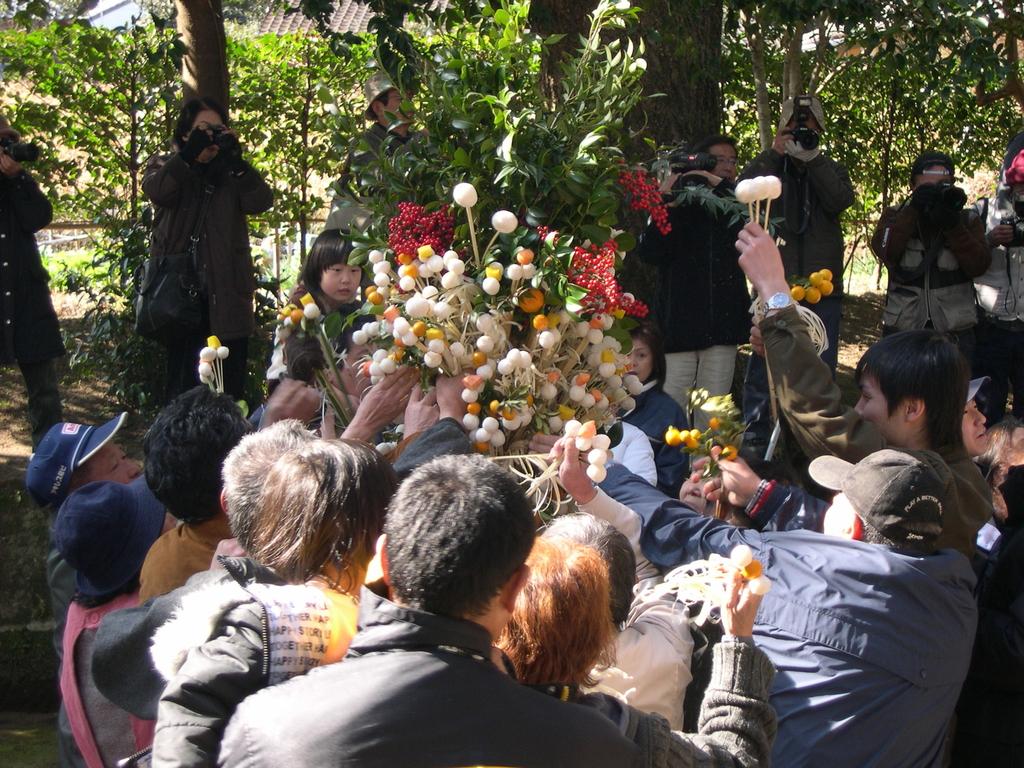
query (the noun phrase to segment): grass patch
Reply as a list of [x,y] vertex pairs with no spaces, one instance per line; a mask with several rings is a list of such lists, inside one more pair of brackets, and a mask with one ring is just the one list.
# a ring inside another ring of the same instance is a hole
[[0,765],[22,768],[48,768],[57,765],[58,756],[56,726],[56,714],[28,714],[2,712],[0,716]]

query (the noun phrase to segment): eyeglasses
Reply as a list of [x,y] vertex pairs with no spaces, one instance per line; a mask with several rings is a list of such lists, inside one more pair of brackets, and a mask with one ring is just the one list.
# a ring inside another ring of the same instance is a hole
[[737,158],[718,155],[713,155],[717,163],[729,166],[736,166],[738,162]]

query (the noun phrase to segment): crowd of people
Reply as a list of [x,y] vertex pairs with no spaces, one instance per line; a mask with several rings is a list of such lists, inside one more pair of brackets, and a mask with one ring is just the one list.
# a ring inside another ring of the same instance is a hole
[[[855,366],[860,399],[850,408],[834,380],[842,314],[843,243],[839,217],[855,200],[847,171],[820,148],[828,121],[816,96],[786,101],[773,145],[744,165],[730,136],[707,136],[662,183],[672,232],[648,225],[636,253],[660,274],[652,319],[634,329],[630,364],[644,388],[621,421],[605,480],[595,485],[573,437],[535,435],[530,450],[547,455],[573,508],[543,525],[516,476],[475,453],[463,425],[462,383],[441,375],[425,389],[416,370],[404,368],[371,386],[362,372],[357,318],[336,341],[341,380],[333,383],[355,413],[337,430],[316,381],[326,366],[323,347],[294,335],[275,347],[267,400],[249,417],[240,411],[255,286],[245,218],[272,206],[272,191],[247,160],[222,106],[207,98],[185,104],[168,154],[151,159],[142,182],[155,214],[151,266],[179,259],[197,310],[194,323],[162,336],[168,358],[166,404],[146,431],[140,465],[116,441],[126,413],[94,426],[63,421],[54,360],[64,353],[33,234],[49,222],[51,208],[26,169],[0,148],[2,361],[19,363],[28,387],[34,449],[25,478],[30,497],[53,514],[48,566],[60,676],[61,765],[272,766],[981,766],[1024,765],[1024,572],[1017,533],[1024,510],[1024,382],[1020,260],[1024,257],[1024,133],[1010,141],[995,197],[969,208],[948,153],[925,151],[912,163],[907,201],[882,213],[871,247],[890,272],[881,336]],[[689,461],[663,438],[667,426],[687,426],[689,390],[732,391],[738,344],[754,348],[741,388],[746,434],[742,454]],[[323,314],[358,314],[363,272],[351,259],[359,206],[344,204],[314,244],[292,296],[310,295]],[[345,177],[372,176],[374,158],[417,139],[400,92],[381,74],[366,83],[368,129],[346,165]],[[773,234],[679,191],[691,186],[728,201],[738,179],[767,174],[782,180]],[[664,577],[684,565],[727,562],[737,547],[748,548],[773,588],[764,595],[745,571],[720,565],[700,600]],[[820,354],[796,305],[790,279],[826,270],[837,288],[814,305],[829,344]],[[210,332],[231,348],[222,395],[195,381],[196,360]],[[775,420],[793,442],[785,463],[764,459]],[[374,446],[395,423],[403,425],[397,443]],[[751,296],[763,302],[764,317],[751,327]],[[0,119],[0,139],[21,137]]]

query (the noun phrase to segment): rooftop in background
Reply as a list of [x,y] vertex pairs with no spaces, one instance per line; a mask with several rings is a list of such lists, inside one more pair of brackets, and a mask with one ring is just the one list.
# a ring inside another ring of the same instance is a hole
[[[368,6],[355,0],[336,0],[334,10],[327,25],[332,31],[342,33],[361,33],[367,30],[369,21],[374,15]],[[291,12],[279,10],[266,17],[259,27],[260,33],[285,34],[300,31],[308,31],[314,29],[314,21],[299,12]],[[448,6],[448,0],[432,0],[429,7],[431,10],[442,9]],[[299,4],[297,0],[291,0],[292,7],[297,8]]]
[[109,28],[114,28],[130,24],[133,19],[140,17],[143,13],[142,8],[132,0],[100,0],[93,8],[85,13],[84,18],[94,26]]

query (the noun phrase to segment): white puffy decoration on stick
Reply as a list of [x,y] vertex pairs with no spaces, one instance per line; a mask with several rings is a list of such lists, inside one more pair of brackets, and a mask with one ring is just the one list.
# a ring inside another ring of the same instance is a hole
[[777,199],[782,195],[782,186],[781,181],[778,177],[772,176],[765,177],[766,183],[766,191],[767,203],[765,209],[763,228],[767,230],[770,219],[770,210],[772,200]]
[[506,210],[499,210],[492,215],[491,223],[494,230],[499,233],[504,234],[513,233],[518,226],[518,220],[514,213]]
[[735,188],[734,195],[737,201],[748,206],[748,219],[754,220],[753,203],[755,196],[755,187],[752,179],[746,179],[740,181]]
[[471,183],[463,182],[456,185],[453,190],[453,198],[454,202],[464,208],[470,208],[477,204],[478,199],[478,195],[475,188]]

